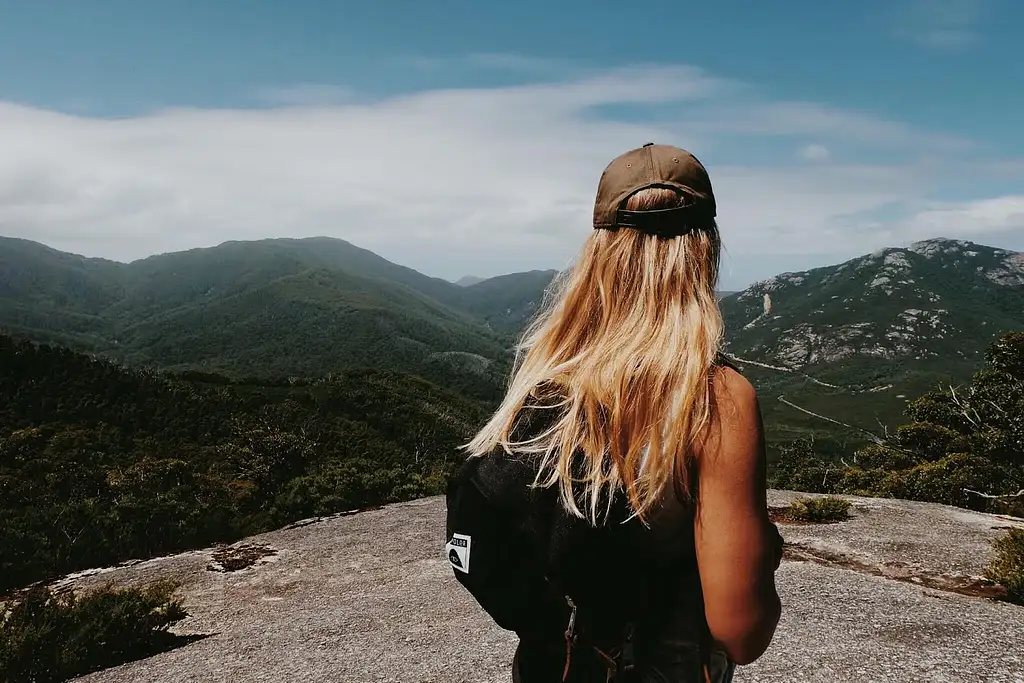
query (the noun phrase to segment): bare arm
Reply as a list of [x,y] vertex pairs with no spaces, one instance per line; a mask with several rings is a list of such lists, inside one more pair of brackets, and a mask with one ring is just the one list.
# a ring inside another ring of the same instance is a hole
[[712,393],[714,421],[698,455],[699,498],[695,526],[696,549],[708,625],[715,642],[738,664],[749,664],[761,656],[770,643],[779,619],[781,608],[773,577],[781,549],[777,532],[767,513],[765,459],[762,421],[756,393],[747,380],[733,370],[723,369],[714,377]]

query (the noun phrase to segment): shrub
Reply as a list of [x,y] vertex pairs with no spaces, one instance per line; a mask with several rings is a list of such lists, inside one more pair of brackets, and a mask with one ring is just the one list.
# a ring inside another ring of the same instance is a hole
[[1007,592],[1006,599],[1015,603],[1024,605],[1024,529],[1017,528],[1009,531],[1005,536],[995,540],[992,544],[997,555],[986,569],[985,574],[987,578],[1000,584],[1006,588]]
[[[1024,518],[1024,497],[1017,496],[1000,500],[992,501],[990,505],[990,511],[999,514],[1016,517]],[[1020,479],[1024,482],[1024,474]]]
[[835,482],[841,476],[843,468],[837,463],[830,462],[816,455],[817,444],[811,439],[801,439],[779,445],[767,482],[772,489],[795,490],[813,493],[834,493]]
[[1024,333],[1012,333],[1002,337],[987,349],[987,366],[976,372],[969,386],[934,390],[911,402],[906,410],[911,422],[898,428],[890,439],[858,448],[849,462],[842,456],[831,463],[814,442],[805,439],[780,446],[768,482],[773,487],[814,493],[876,496],[934,502],[1017,516],[1024,514],[1024,499],[1013,495],[1024,485]]
[[902,448],[916,453],[919,457],[915,458],[908,458],[909,462],[901,465],[903,467],[910,467],[916,464],[920,459],[933,460],[943,457],[947,452],[963,450],[964,435],[946,427],[929,422],[915,422],[898,427],[895,432],[895,441]]
[[817,523],[843,521],[849,518],[850,501],[832,496],[814,499],[801,499],[793,502],[787,509],[787,516],[794,521]]
[[871,444],[861,449],[855,453],[854,460],[859,467],[866,469],[882,469],[893,470],[910,468],[918,464],[919,459],[902,451],[875,444]]
[[172,646],[179,638],[168,632],[168,627],[188,616],[181,603],[173,597],[177,585],[165,582],[142,588],[116,589],[108,587],[80,595],[53,592],[43,586],[29,589],[0,607],[0,680],[39,683],[56,683],[97,670],[148,656]]

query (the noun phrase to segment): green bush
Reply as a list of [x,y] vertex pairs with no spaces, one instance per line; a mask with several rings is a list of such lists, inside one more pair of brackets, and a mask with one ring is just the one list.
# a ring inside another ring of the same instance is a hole
[[855,453],[855,465],[865,469],[885,469],[890,470],[910,468],[919,463],[918,459],[902,451],[879,445],[872,444],[865,447]]
[[1024,515],[1024,500],[1012,496],[1024,486],[1024,344],[1024,333],[1009,333],[991,345],[986,355],[987,365],[975,373],[969,386],[938,388],[911,402],[906,409],[911,422],[896,429],[894,435],[881,443],[865,445],[852,454],[831,453],[805,438],[776,446],[768,478],[771,487],[812,493],[859,495],[936,502],[990,512],[1017,515]]
[[[965,439],[963,435],[942,425],[929,422],[915,422],[898,427],[895,431],[895,441],[903,450],[904,462],[899,466],[904,467],[911,467],[921,460],[934,460],[943,457],[946,453],[964,449],[964,443]],[[917,458],[909,456],[907,451],[917,454]]]
[[794,441],[777,445],[768,479],[768,483],[771,488],[786,490],[794,490],[812,493],[833,493],[837,481],[842,475],[843,468],[839,463],[826,461],[817,455],[819,444],[812,439],[799,439]]
[[1007,589],[1007,600],[1024,605],[1024,529],[1018,528],[1009,531],[1005,536],[995,540],[993,544],[996,556],[985,571],[985,577],[998,583]]
[[169,648],[180,639],[167,631],[168,627],[188,616],[181,603],[173,597],[177,585],[165,582],[142,588],[115,589],[108,587],[80,595],[53,592],[46,588],[38,587],[27,590],[0,607],[0,680],[9,682],[54,683],[144,657]]
[[787,516],[794,521],[817,523],[843,521],[849,518],[850,502],[844,499],[829,496],[829,497],[810,499],[801,499],[793,502],[787,509]]

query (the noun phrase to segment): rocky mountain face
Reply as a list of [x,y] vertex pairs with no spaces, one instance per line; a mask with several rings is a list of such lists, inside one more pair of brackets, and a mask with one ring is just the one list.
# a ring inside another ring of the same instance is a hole
[[791,368],[837,363],[857,356],[890,360],[959,359],[976,360],[986,341],[1002,330],[1024,327],[1024,255],[962,241],[936,239],[916,243],[906,248],[883,249],[836,266],[795,273],[785,273],[755,284],[722,302],[729,329],[729,349]]
[[907,401],[938,386],[964,383],[981,365],[985,348],[1003,332],[1024,329],[1024,254],[956,240],[932,239],[905,247],[883,249],[834,266],[782,274],[757,283],[721,302],[727,328],[727,351],[739,361],[761,393],[770,436],[783,439],[814,433],[836,433],[836,421],[853,426],[854,439],[899,423]]

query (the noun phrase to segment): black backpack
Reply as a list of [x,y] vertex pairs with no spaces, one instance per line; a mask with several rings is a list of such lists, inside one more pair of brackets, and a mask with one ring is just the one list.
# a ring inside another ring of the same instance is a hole
[[[529,458],[509,455],[499,449],[482,457],[469,457],[451,479],[447,491],[446,554],[456,578],[500,627],[518,633],[521,650],[544,653],[549,673],[535,678],[553,680],[557,672],[563,682],[604,680],[629,683],[636,668],[637,648],[643,648],[644,628],[656,625],[666,609],[665,586],[673,584],[673,566],[645,542],[646,537],[638,519],[625,522],[627,509],[621,495],[613,499],[610,515],[597,527],[568,513],[559,501],[557,488],[532,487],[537,470]],[[621,590],[628,577],[629,590]]]

